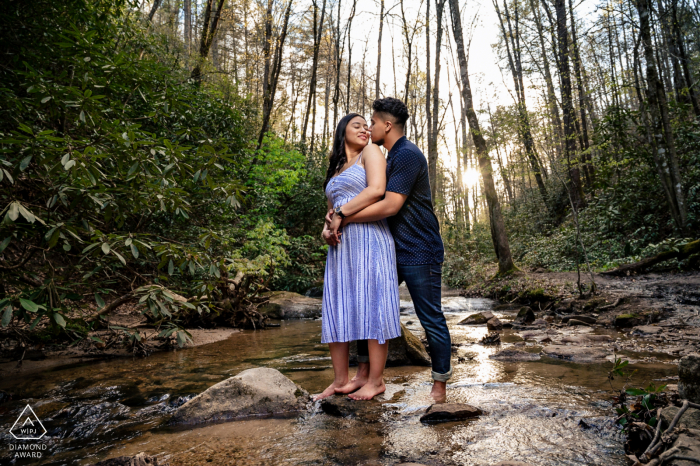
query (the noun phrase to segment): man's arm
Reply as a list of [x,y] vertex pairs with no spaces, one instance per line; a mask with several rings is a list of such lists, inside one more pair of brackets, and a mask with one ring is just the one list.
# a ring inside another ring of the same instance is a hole
[[365,223],[378,221],[397,214],[407,199],[407,195],[387,191],[384,199],[367,207],[359,212],[353,215],[347,217],[343,220],[341,225],[345,225],[349,223]]

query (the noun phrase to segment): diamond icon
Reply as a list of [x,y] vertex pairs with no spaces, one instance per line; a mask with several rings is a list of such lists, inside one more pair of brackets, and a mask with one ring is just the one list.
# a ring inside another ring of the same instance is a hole
[[16,440],[40,440],[47,432],[47,431],[28,403],[10,430],[10,432]]

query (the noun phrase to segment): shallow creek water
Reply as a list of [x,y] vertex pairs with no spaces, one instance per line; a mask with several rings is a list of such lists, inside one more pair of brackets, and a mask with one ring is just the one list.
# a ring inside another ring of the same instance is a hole
[[[189,397],[245,369],[262,366],[276,368],[312,394],[319,392],[333,380],[327,346],[320,344],[321,320],[283,321],[280,328],[241,332],[220,343],[154,355],[144,359],[121,359],[61,366],[38,374],[0,379],[0,389],[13,393],[13,400],[0,406],[0,464],[88,465],[106,458],[142,452],[170,457],[174,464],[326,465],[389,464],[412,461],[424,464],[487,465],[511,459],[538,465],[626,465],[619,432],[611,423],[610,388],[606,378],[611,364],[579,364],[546,358],[536,362],[504,363],[487,358],[499,349],[475,343],[487,332],[486,328],[456,325],[462,318],[474,312],[492,309],[494,301],[450,297],[442,299],[454,343],[461,344],[453,356],[454,376],[448,387],[448,401],[473,404],[487,413],[472,421],[430,425],[420,424],[419,417],[430,404],[430,369],[422,367],[394,367],[386,369],[387,393],[379,422],[369,423],[350,418],[333,418],[321,412],[317,402],[304,414],[294,419],[255,419],[191,428],[174,428],[167,425],[169,414]],[[30,403],[49,432],[43,439],[48,448],[41,460],[10,460],[8,431],[26,404]],[[632,382],[637,385],[678,373],[674,364],[630,364],[636,371]],[[402,321],[420,337],[423,332],[409,302],[402,302]],[[521,340],[511,329],[503,332],[504,347]],[[513,317],[506,312],[493,312],[502,319]],[[526,351],[539,351],[539,347],[528,343]]]

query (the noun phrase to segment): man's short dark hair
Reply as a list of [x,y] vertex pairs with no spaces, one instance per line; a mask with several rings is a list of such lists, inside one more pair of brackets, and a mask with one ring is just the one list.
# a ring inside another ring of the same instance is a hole
[[405,124],[409,117],[409,113],[407,107],[401,100],[387,96],[386,98],[378,99],[373,102],[372,107],[375,112],[379,113],[392,117],[394,123],[402,129],[405,127]]

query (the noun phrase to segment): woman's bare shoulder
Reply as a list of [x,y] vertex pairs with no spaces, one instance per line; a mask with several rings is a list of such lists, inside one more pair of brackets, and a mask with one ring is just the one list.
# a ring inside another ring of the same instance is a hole
[[372,158],[376,157],[380,157],[384,160],[384,156],[380,148],[375,144],[371,143],[367,145],[363,151],[363,158],[372,157]]

